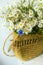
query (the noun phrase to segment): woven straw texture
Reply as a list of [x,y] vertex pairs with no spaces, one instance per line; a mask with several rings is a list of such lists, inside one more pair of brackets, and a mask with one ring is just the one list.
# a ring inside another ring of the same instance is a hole
[[[22,60],[26,61],[36,57],[41,54],[43,53],[43,34],[30,34],[28,35],[18,36],[14,42],[13,40],[13,45],[12,49],[14,53],[15,56]],[[15,34],[14,33],[14,35],[15,35]]]

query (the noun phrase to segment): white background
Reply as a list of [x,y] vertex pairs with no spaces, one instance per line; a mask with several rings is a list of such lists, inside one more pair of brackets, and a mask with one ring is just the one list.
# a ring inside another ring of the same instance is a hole
[[[20,61],[15,57],[9,57],[4,55],[3,52],[2,48],[3,44],[4,41],[8,34],[12,32],[10,31],[5,27],[3,27],[3,25],[4,21],[0,18],[0,65],[43,65],[43,54],[31,60],[26,62],[22,62]],[[6,6],[7,3],[11,3],[9,4],[15,3],[13,2],[17,0],[0,0],[0,7]]]

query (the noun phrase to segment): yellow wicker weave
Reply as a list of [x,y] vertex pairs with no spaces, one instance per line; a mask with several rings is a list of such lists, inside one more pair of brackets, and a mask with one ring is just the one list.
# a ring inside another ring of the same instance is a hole
[[[42,52],[43,54],[43,34],[30,34],[28,35],[18,36],[14,42],[13,40],[13,45],[12,49],[14,53],[15,56],[22,60],[26,61],[31,59],[41,54]],[[15,34],[14,33],[14,35],[15,35]],[[14,37],[14,39],[15,39],[15,38]]]

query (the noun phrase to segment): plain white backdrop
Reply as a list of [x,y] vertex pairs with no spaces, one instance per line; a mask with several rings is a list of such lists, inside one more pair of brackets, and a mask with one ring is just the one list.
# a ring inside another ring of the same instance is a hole
[[[8,35],[10,35],[8,34],[12,32],[13,31],[9,31],[6,27],[3,27],[4,21],[4,20],[0,18],[0,65],[43,65],[43,54],[31,60],[26,62],[22,62],[20,61],[15,57],[9,57],[3,54],[3,49],[2,51],[3,43],[4,41],[7,36]],[[10,3],[11,5],[16,1],[18,0],[0,0],[0,8],[7,5],[7,3]]]

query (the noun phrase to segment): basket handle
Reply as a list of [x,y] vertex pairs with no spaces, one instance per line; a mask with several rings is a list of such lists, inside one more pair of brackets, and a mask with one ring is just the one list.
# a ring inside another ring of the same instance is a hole
[[[10,36],[14,34],[12,33],[8,35],[4,42],[3,47],[3,53],[7,56],[14,57],[16,55],[10,55],[7,53],[6,53],[5,49],[4,49],[7,41]],[[18,36],[18,35],[14,38],[16,39]],[[9,50],[8,49],[8,51],[9,51]]]

